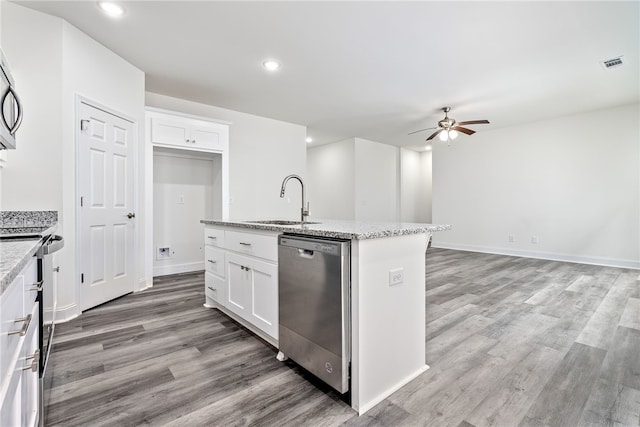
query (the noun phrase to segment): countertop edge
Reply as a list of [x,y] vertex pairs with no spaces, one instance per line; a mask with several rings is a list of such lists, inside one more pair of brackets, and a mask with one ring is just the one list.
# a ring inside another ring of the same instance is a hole
[[[412,224],[412,226],[397,228],[390,227],[385,229],[367,232],[355,232],[335,230],[319,230],[313,228],[313,224],[309,226],[293,225],[283,225],[263,224],[246,221],[216,220],[200,220],[201,223],[207,225],[215,225],[251,229],[301,234],[321,237],[340,238],[354,240],[361,240],[391,237],[415,234],[429,233],[451,229],[451,225],[418,224]],[[385,223],[371,223],[383,227]],[[399,223],[388,223],[397,225]]]
[[1,296],[4,292],[36,253],[42,244],[42,238],[38,239],[28,240],[32,243],[32,247],[23,254],[22,258],[18,261],[13,263],[11,267],[0,279],[0,294]]

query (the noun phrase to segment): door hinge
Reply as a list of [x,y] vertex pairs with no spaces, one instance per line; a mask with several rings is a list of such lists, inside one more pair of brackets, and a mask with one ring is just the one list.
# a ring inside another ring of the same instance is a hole
[[81,273],[81,283],[84,283],[84,275],[85,274]]
[[80,199],[80,206],[83,207],[83,198],[85,197],[81,196]]
[[80,130],[84,132],[84,131],[88,130],[88,126],[90,122],[90,120],[84,119],[83,118],[80,122]]

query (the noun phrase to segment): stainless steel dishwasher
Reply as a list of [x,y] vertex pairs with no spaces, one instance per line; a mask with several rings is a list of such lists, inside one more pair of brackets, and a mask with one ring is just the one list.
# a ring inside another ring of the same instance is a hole
[[349,391],[350,343],[350,241],[331,240],[313,237],[282,234],[279,238],[279,351],[279,360],[288,357],[341,393]]

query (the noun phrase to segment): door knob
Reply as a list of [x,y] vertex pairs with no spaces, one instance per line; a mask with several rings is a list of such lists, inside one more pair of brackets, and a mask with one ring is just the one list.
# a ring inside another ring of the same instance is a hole
[[127,219],[128,218],[130,219],[135,218],[135,213],[128,213],[127,215]]

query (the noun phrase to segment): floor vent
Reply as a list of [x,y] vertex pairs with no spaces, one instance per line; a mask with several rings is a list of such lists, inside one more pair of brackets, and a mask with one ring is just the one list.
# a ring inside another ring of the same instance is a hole
[[604,69],[608,69],[618,67],[623,65],[622,56],[600,62]]

